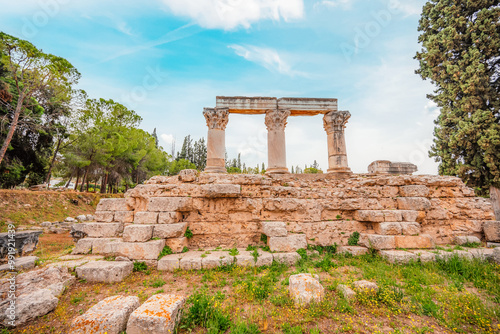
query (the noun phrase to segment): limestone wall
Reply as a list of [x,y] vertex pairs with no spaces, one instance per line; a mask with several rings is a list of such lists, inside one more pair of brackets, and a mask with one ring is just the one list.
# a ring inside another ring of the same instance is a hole
[[133,224],[159,225],[168,224],[182,224],[175,226],[189,227],[193,234],[192,238],[186,241],[189,248],[208,247],[245,247],[250,244],[260,244],[261,221],[286,221],[288,233],[306,233],[308,243],[321,245],[346,244],[350,234],[355,231],[371,234],[379,233],[381,222],[419,222],[422,234],[429,234],[437,244],[452,243],[452,238],[457,235],[475,235],[483,238],[483,222],[495,219],[489,199],[475,197],[473,190],[465,186],[460,179],[452,177],[403,175],[399,176],[356,175],[344,180],[330,178],[326,175],[301,175],[291,174],[282,176],[197,174],[186,172],[179,176],[167,177],[157,176],[127,192],[124,199],[103,199],[97,207],[96,222],[118,222],[118,230],[107,237],[121,237],[123,227]]

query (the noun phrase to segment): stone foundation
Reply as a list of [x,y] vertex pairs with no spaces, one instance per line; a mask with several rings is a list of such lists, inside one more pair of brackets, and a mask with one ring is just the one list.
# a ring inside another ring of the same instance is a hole
[[[283,222],[278,226],[285,227],[289,236],[304,234],[308,244],[326,246],[336,244],[345,246],[352,232],[360,232],[366,241],[366,235],[377,235],[383,239],[391,239],[393,247],[413,248],[425,243],[426,247],[436,244],[449,244],[459,235],[475,236],[484,240],[483,222],[495,220],[491,203],[488,199],[475,197],[473,190],[465,186],[461,180],[453,177],[399,175],[401,176],[360,174],[344,179],[322,174],[252,175],[235,175],[202,173],[189,178],[157,176],[127,192],[124,199],[102,199],[97,208],[96,217],[100,223],[110,224],[113,228],[105,229],[100,224],[82,223],[76,228],[94,237],[103,230],[107,233],[101,237],[124,239],[115,241],[106,248],[111,253],[125,244],[129,245],[128,258],[144,258],[142,247],[131,247],[151,239],[165,240],[166,244],[178,244],[180,239],[191,249],[218,247],[227,248],[263,244],[263,240],[275,238],[269,231],[269,238],[262,238],[263,222]],[[191,238],[182,239],[182,233]]]

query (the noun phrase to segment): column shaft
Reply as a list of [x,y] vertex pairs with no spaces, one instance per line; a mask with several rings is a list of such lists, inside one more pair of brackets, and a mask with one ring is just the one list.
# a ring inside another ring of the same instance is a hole
[[203,113],[206,119],[208,128],[207,141],[207,160],[206,167],[204,171],[210,173],[226,173],[225,162],[225,130],[228,120],[229,111],[225,108],[205,108]]
[[273,173],[280,174],[289,172],[286,166],[286,150],[285,129],[287,121],[287,117],[290,115],[290,111],[277,109],[278,110],[268,110],[266,113],[265,121],[268,131],[268,167],[265,173]]
[[324,127],[327,132],[329,163],[328,173],[341,174],[349,174],[352,172],[348,166],[348,163],[344,131],[347,122],[350,117],[350,113],[347,111],[331,111],[324,115]]

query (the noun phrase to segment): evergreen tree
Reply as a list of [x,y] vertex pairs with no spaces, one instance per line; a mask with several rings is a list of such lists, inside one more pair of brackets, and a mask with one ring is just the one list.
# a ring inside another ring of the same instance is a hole
[[206,166],[207,153],[207,149],[204,138],[203,137],[194,143],[193,152],[193,159],[195,160],[191,161],[196,165],[196,169],[201,170],[203,170]]
[[156,129],[155,127],[154,130],[152,134],[153,137],[155,141],[156,148],[158,148],[158,139]]
[[294,168],[292,165],[291,169],[291,173],[294,174],[295,172],[294,173]]
[[266,170],[265,165],[263,162],[262,165],[261,173],[264,173]]
[[438,88],[428,97],[440,107],[440,115],[435,122],[434,143],[429,154],[439,163],[439,174],[459,176],[468,185],[476,188],[479,193],[486,193],[490,185],[500,186],[500,13],[499,0],[431,0],[425,4],[419,26],[421,33],[419,40],[422,44],[422,50],[415,56],[420,62],[420,68],[417,72],[424,80],[429,79]]
[[242,167],[241,160],[241,153],[238,153],[237,162],[237,163],[236,167],[240,169],[240,171]]

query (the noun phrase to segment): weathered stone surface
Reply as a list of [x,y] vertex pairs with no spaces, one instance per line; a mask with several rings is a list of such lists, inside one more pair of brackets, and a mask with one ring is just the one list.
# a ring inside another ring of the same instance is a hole
[[498,264],[500,264],[500,248],[494,248],[492,255],[492,257],[490,258],[494,259],[492,260]]
[[132,225],[129,225],[124,228],[123,235],[123,242],[145,242],[153,237],[153,225],[141,225],[136,224]]
[[368,167],[368,172],[374,174],[411,174],[417,171],[417,166],[411,163],[407,162],[393,162],[385,160],[378,160],[371,163]]
[[273,253],[273,260],[280,263],[283,263],[289,266],[295,265],[296,263],[301,257],[297,252],[291,252],[287,253]]
[[423,185],[406,185],[408,186],[404,186],[400,187],[400,196],[405,197],[427,197],[429,194],[429,189],[427,186]]
[[114,255],[111,253],[113,253],[108,245],[112,243],[122,242],[122,238],[93,238],[92,241],[92,254]]
[[414,254],[410,252],[398,250],[383,250],[379,252],[381,253],[380,254],[383,258],[387,259],[387,261],[391,263],[404,264],[408,263],[411,261],[416,261],[418,257]]
[[134,222],[134,212],[132,211],[115,211],[114,217],[114,221],[124,223],[130,223]]
[[486,221],[488,222],[484,222],[483,227],[485,238],[487,241],[494,242],[500,242],[500,221]]
[[198,251],[189,251],[191,252],[184,253],[180,261],[179,268],[185,270],[198,270],[202,269],[202,259],[201,255],[205,253],[204,252]]
[[165,240],[151,240],[147,242],[118,242],[110,243],[106,244],[112,248],[108,251],[116,256],[124,256],[130,259],[137,260],[157,260],[158,256],[165,245]]
[[421,232],[421,227],[419,223],[413,222],[402,222],[400,223],[402,230],[402,234],[405,235],[419,235]]
[[368,248],[360,246],[340,246],[337,251],[339,254],[343,254],[347,253],[353,255],[353,256],[357,256],[362,255],[368,253]]
[[160,271],[167,271],[172,272],[180,268],[180,260],[182,256],[179,254],[171,254],[163,257],[159,260],[158,261],[157,269]]
[[264,266],[268,266],[272,264],[273,260],[273,254],[264,251],[260,249],[257,250],[259,256],[255,259],[253,255],[252,256],[253,251],[247,251],[244,249],[238,249],[239,254],[235,256],[237,266],[249,267],[258,266],[256,267]]
[[271,251],[284,252],[293,252],[303,248],[303,249],[307,248],[307,240],[305,234],[290,234],[285,237],[268,237],[268,244],[271,250]]
[[186,197],[154,197],[149,200],[147,207],[147,211],[154,212],[163,212],[184,211],[190,211],[192,208],[192,198]]
[[132,273],[133,267],[132,262],[118,261],[93,261],[86,264],[77,268],[76,269],[77,276],[84,279],[89,282],[96,282],[113,283],[120,282],[127,276]]
[[78,221],[78,220],[72,217],[69,217],[65,218],[64,222],[73,223],[77,223]]
[[178,238],[170,238],[165,241],[167,246],[169,246],[174,253],[180,253],[183,251],[184,247],[188,247],[188,239],[185,237],[182,237]]
[[488,242],[487,243],[487,247],[489,248],[493,248],[500,247],[500,243]]
[[96,211],[94,217],[97,222],[112,222],[114,219],[114,212],[112,211]]
[[100,200],[96,208],[96,211],[128,211],[129,209],[124,198],[105,198]]
[[87,221],[87,216],[85,215],[77,215],[79,216],[75,217],[77,220],[82,222],[83,221]]
[[153,236],[153,237],[158,238],[179,238],[183,237],[186,231],[187,227],[187,223],[176,223],[174,224],[168,224],[154,225]]
[[75,231],[80,231],[84,233],[91,238],[106,238],[119,236],[123,229],[123,223],[80,223],[78,224],[73,224],[72,227]]
[[392,249],[396,249],[395,237],[391,236],[371,234],[361,234],[358,244],[367,248],[372,248],[377,250]]
[[431,207],[431,203],[428,198],[420,197],[398,197],[397,200],[398,209],[403,210],[413,210],[422,211],[429,210]]
[[269,237],[286,237],[287,235],[286,223],[284,222],[262,222],[262,233]]
[[289,279],[289,291],[291,296],[296,304],[301,305],[306,305],[314,301],[318,303],[323,299],[324,293],[324,289],[320,282],[310,274],[298,274],[296,275],[291,275]]
[[16,299],[16,305],[15,310],[6,309],[0,316],[1,323],[6,327],[10,327],[11,316],[15,316],[15,326],[21,326],[33,320],[38,317],[46,314],[55,309],[58,303],[58,299],[54,296],[52,291],[48,289],[40,289],[28,294],[23,294]]
[[[35,264],[38,259],[38,257],[34,256],[26,256],[24,257],[16,258],[14,266],[14,270],[20,271],[21,270],[26,270],[31,269],[35,267]],[[11,266],[7,263],[8,264],[1,265],[0,268],[0,272],[4,271],[8,271],[12,270]]]
[[134,223],[139,224],[148,224],[152,225],[158,223],[158,213],[156,212],[148,212],[140,211],[135,213],[134,218]]
[[181,170],[179,173],[179,180],[183,182],[192,182],[196,180],[196,175],[197,177],[198,171],[195,169],[184,169],[186,170]]
[[233,184],[208,184],[200,186],[205,196],[209,198],[232,197],[239,197],[241,193],[241,186]]
[[339,284],[338,286],[337,284],[337,291],[347,300],[351,300],[355,299],[356,295],[356,294],[352,289],[347,286],[343,284]]
[[208,254],[205,253],[206,257],[202,257],[202,268],[205,269],[212,269],[218,267],[227,265],[231,265],[235,260],[234,256],[230,256],[228,252],[218,251],[212,251]]
[[353,282],[353,283],[355,290],[360,291],[374,293],[376,293],[379,289],[378,285],[376,283],[365,280],[359,280],[361,281],[357,281]]
[[432,262],[430,261],[435,261],[436,257],[436,254],[428,251],[418,250],[410,250],[408,251],[416,255],[417,259],[418,260],[419,260],[423,263]]
[[130,315],[127,325],[127,334],[155,334],[174,333],[174,330],[181,317],[181,311],[186,299],[182,296],[163,294],[158,294],[151,297]]
[[435,244],[431,236],[427,235],[420,235],[418,236],[395,236],[395,240],[396,248],[400,248],[407,249],[407,248],[414,249],[421,249],[434,248]]
[[92,244],[93,240],[94,239],[90,238],[79,239],[76,245],[73,249],[71,254],[87,254],[91,253],[92,249]]
[[402,233],[402,228],[400,223],[398,222],[381,222],[383,223],[374,224],[374,230],[377,234],[384,235],[401,235]]
[[158,216],[158,224],[171,224],[179,222],[181,219],[181,214],[178,212],[160,212]]
[[462,245],[470,243],[475,243],[480,244],[481,242],[481,241],[478,237],[474,236],[455,236],[454,239],[456,245]]
[[139,298],[134,296],[123,296],[117,295],[105,299],[93,306],[82,315],[73,320],[70,329],[70,333],[75,334],[91,334],[96,333],[119,334],[125,331],[130,314],[140,306]]

